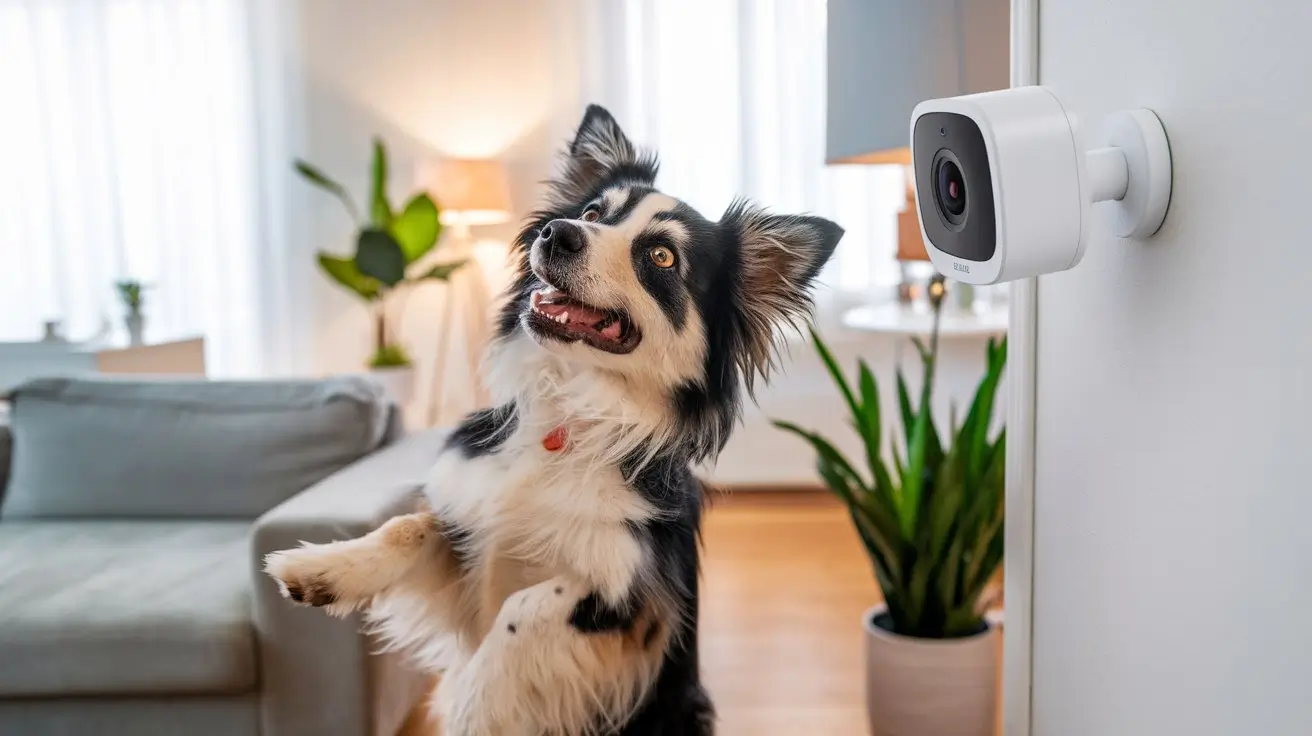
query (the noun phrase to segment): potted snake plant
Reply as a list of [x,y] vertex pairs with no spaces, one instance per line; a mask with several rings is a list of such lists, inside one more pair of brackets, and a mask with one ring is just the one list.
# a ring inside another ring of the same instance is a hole
[[985,374],[959,427],[953,418],[946,437],[941,436],[930,409],[938,356],[938,326],[943,294],[941,280],[930,286],[935,320],[928,347],[916,340],[923,369],[923,384],[914,404],[900,369],[897,373],[897,400],[904,430],[903,438],[883,436],[884,418],[875,377],[866,362],[859,361],[856,379],[849,381],[818,334],[812,331],[814,345],[843,397],[865,450],[859,461],[846,458],[829,440],[792,423],[776,420],[775,425],[804,439],[816,451],[818,471],[829,491],[844,503],[871,561],[884,600],[865,614],[867,709],[874,736],[991,736],[995,725],[997,648],[982,598],[1001,563],[1003,552],[1005,430],[991,431],[994,401],[1006,360],[1006,342],[988,341]]
[[148,287],[140,281],[129,279],[124,279],[115,282],[115,289],[125,309],[124,323],[128,333],[129,343],[132,347],[144,344],[144,335],[145,323],[143,311],[144,301],[144,293]]

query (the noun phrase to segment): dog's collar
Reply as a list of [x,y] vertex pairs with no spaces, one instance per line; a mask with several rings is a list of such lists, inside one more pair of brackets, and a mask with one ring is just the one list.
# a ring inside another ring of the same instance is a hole
[[568,437],[568,433],[565,425],[558,425],[545,436],[542,441],[543,447],[549,452],[556,452],[561,451],[565,447]]

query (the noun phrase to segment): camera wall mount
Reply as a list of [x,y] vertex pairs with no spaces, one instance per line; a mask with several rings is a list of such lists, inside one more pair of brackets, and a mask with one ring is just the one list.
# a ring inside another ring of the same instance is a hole
[[1132,109],[1114,112],[1104,120],[1105,134],[1102,147],[1088,151],[1086,162],[1092,202],[1101,203],[1109,229],[1121,238],[1143,239],[1154,235],[1163,225],[1171,199],[1173,177],[1171,152],[1165,129],[1157,115],[1149,109]]

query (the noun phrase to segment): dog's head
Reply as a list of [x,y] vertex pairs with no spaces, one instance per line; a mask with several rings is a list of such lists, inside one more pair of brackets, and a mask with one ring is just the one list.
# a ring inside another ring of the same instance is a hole
[[809,317],[812,281],[831,255],[844,231],[834,223],[818,217],[770,214],[741,200],[730,206],[718,222],[708,220],[686,204],[655,189],[658,161],[632,144],[606,109],[591,105],[566,153],[562,175],[549,183],[545,206],[533,215],[518,239],[519,271],[498,325],[501,342],[527,337],[569,363],[622,376],[625,382],[666,396],[677,437],[699,458],[718,452],[739,412],[739,383],[750,388],[755,375],[767,376],[784,329]]

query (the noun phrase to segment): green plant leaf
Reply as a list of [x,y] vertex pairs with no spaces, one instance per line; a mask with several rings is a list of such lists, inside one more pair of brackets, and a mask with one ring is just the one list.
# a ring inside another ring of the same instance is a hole
[[406,204],[401,213],[393,218],[388,229],[401,247],[407,265],[414,263],[431,251],[437,241],[442,229],[439,216],[439,209],[428,194],[422,193],[416,195]]
[[986,468],[986,455],[990,448],[987,436],[992,420],[994,401],[1005,364],[1005,348],[995,348],[991,342],[988,349],[988,363],[985,376],[980,380],[966,417],[954,440],[954,444],[961,448],[968,484],[977,484]]
[[421,280],[433,279],[431,280],[445,281],[449,279],[452,274],[468,263],[468,258],[459,260],[435,265],[430,269],[418,278]]
[[817,458],[817,469],[835,495],[844,501],[862,542],[869,552],[876,567],[883,570],[876,574],[885,577],[900,585],[900,542],[895,518],[878,504],[863,504],[860,499],[860,491],[850,486],[832,461],[823,457]]
[[370,228],[361,231],[358,239],[355,265],[362,274],[372,277],[388,287],[393,287],[405,277],[405,262],[400,246],[392,236],[384,230]]
[[901,579],[900,556],[899,549],[902,542],[895,509],[889,502],[878,495],[866,493],[859,475],[842,453],[822,438],[787,421],[774,420],[774,426],[797,435],[811,444],[817,453],[817,470],[826,483],[827,488],[847,506],[863,542],[878,564],[884,566],[883,576],[898,583]]
[[971,451],[969,470],[970,477],[977,478],[984,472],[985,451],[988,447],[987,435],[992,418],[994,401],[1001,378],[1002,365],[995,363],[989,370],[979,387],[970,413],[975,415],[969,436],[963,437]]
[[937,581],[939,589],[937,593],[939,599],[945,603],[947,608],[954,608],[952,604],[958,601],[961,578],[964,539],[959,536],[954,539],[951,547],[946,551],[941,569],[937,573]]
[[[899,406],[902,422],[909,451],[916,420],[918,415],[912,407],[908,389],[902,372],[898,370],[896,375]],[[943,459],[943,449],[936,424],[931,413],[927,420],[929,425],[926,441],[926,467],[936,468]]]
[[900,446],[895,435],[891,439],[891,452],[898,479],[905,477],[905,469],[902,458]]
[[911,403],[908,388],[902,371],[899,369],[896,373],[896,379],[899,407],[903,429],[908,441],[910,440],[911,432],[915,422],[915,417]]
[[910,340],[917,350],[922,363],[930,362],[931,358],[930,351],[928,350],[919,336],[910,336]]
[[953,535],[954,529],[961,531],[960,514],[965,502],[965,490],[960,476],[952,473],[950,467],[945,467],[940,473],[934,487],[934,492],[928,502],[926,523],[925,527],[928,533],[928,538],[924,540],[924,550],[930,559],[940,559]]
[[381,285],[378,280],[362,274],[356,266],[354,260],[349,258],[340,258],[321,252],[317,257],[321,268],[336,282],[368,301],[378,298]]
[[934,569],[930,561],[917,556],[914,561],[908,574],[904,597],[907,614],[914,623],[908,625],[908,635],[916,635],[926,630],[925,622],[920,620],[926,613],[926,606]]
[[302,160],[297,159],[294,163],[295,170],[304,178],[313,184],[336,196],[342,203],[353,221],[359,222],[359,209],[345,188],[339,183],[331,179],[314,166]]
[[908,538],[912,537],[920,516],[921,494],[925,482],[924,475],[928,466],[926,458],[926,447],[928,440],[928,414],[926,409],[922,409],[915,417],[911,436],[908,446],[908,453],[906,471],[903,479],[900,515],[904,535]]
[[892,482],[882,458],[882,419],[878,389],[872,372],[865,360],[859,360],[859,388],[861,395],[861,411],[859,417],[861,423],[857,428],[863,440],[867,455],[867,462],[876,488],[891,498],[896,498],[899,494],[899,488]]
[[[971,552],[971,560],[966,569],[965,578],[967,586],[982,585],[993,573],[996,563],[988,567],[988,551],[995,535],[999,536],[1003,533],[1005,512],[1005,449],[995,449],[992,453],[992,460],[977,489],[976,497],[972,501],[972,507],[967,513],[968,522],[977,530]],[[997,444],[1004,445],[1005,437]]]
[[393,217],[387,194],[388,161],[385,146],[380,138],[374,138],[373,143],[373,152],[371,168],[371,193],[370,208],[372,224],[375,228],[386,229],[390,227]]
[[860,422],[862,415],[861,409],[847,381],[829,349],[815,329],[811,327],[810,332],[812,340],[816,350],[826,367],[831,377],[839,388],[855,421]]
[[816,434],[804,429],[793,423],[783,420],[772,420],[772,424],[778,428],[792,433],[804,439],[810,443],[820,456],[829,459],[837,465],[845,477],[850,480],[852,485],[858,488],[863,488],[866,484],[859,474],[847,460],[845,456],[828,442]]

